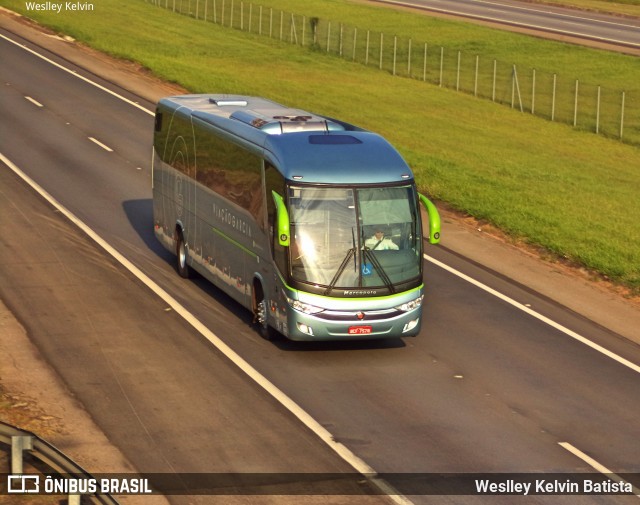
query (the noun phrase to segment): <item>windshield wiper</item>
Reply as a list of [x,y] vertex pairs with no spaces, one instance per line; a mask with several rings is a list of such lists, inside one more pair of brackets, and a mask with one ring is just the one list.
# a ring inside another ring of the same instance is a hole
[[354,272],[357,271],[357,265],[356,248],[354,230],[352,226],[352,243],[353,247],[347,251],[347,255],[346,255],[337,271],[329,285],[325,291],[325,296],[329,295],[329,294],[334,288],[345,269],[352,255],[354,259]]
[[354,229],[352,226],[352,241],[353,249],[354,255],[353,253],[354,263],[354,272],[358,271],[357,270],[357,258],[355,253],[356,249],[355,236]]
[[376,270],[386,286],[392,294],[396,292],[393,284],[375,255],[369,247],[365,246],[363,250],[363,255],[366,261],[367,257],[370,260]]
[[[341,264],[326,290],[323,295],[328,296],[335,286],[350,260],[352,255],[355,257],[355,253],[356,249],[353,247],[347,251],[347,254]],[[354,266],[355,264],[355,259],[354,260]]]

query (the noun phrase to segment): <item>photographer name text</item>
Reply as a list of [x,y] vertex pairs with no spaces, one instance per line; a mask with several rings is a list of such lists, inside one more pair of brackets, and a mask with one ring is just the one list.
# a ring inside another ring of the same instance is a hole
[[489,480],[475,480],[476,492],[479,494],[513,494],[517,495],[544,494],[583,494],[588,495],[593,494],[597,495],[608,494],[633,494],[633,484],[622,481],[615,481],[608,479],[600,481],[586,479],[579,482],[568,480],[564,481],[539,479],[532,482],[528,481],[522,482],[515,480],[511,480],[496,482]]
[[83,11],[94,11],[95,7],[93,3],[85,2],[66,2],[62,3],[48,2],[26,2],[25,4],[27,11],[36,11],[60,13],[64,11],[78,12]]

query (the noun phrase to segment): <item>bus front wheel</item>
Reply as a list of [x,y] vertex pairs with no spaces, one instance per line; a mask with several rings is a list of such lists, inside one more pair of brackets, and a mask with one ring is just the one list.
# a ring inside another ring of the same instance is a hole
[[254,323],[256,323],[260,334],[265,340],[273,340],[276,336],[276,332],[268,323],[268,303],[263,291],[261,283],[257,281],[254,282],[253,297],[253,301]]

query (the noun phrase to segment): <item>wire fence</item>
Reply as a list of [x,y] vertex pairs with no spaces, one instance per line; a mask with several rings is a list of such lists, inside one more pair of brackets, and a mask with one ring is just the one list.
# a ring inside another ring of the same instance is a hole
[[615,138],[634,145],[640,145],[640,90],[614,90],[558,75],[519,66],[479,55],[473,55],[411,39],[363,29],[337,22],[299,15],[238,0],[144,0],[155,5],[196,19],[294,44],[381,70],[396,76],[415,79],[489,100],[548,120],[569,124],[576,128]]

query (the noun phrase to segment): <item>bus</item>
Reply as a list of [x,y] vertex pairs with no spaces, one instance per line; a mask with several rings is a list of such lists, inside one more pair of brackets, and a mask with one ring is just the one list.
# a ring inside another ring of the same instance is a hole
[[280,334],[292,340],[345,340],[416,336],[420,332],[424,293],[422,252],[423,238],[420,202],[426,207],[429,243],[436,244],[440,238],[440,217],[434,204],[417,190],[412,171],[396,150],[381,136],[339,120],[282,105],[263,98],[231,95],[201,94],[165,97],[158,102],[155,117],[152,175],[154,232],[160,242],[177,256],[177,273],[186,278],[193,269],[252,312],[260,335],[268,339]]

